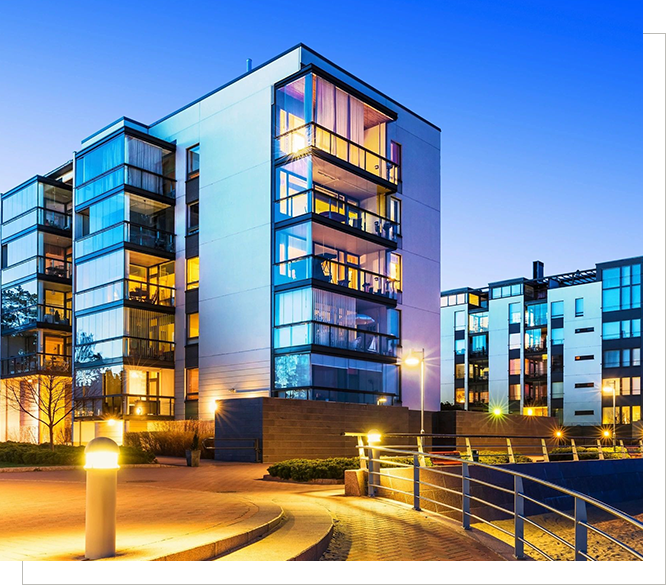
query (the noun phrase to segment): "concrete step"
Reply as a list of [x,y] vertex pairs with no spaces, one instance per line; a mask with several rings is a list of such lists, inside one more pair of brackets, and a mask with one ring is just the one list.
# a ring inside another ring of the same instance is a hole
[[315,503],[304,502],[299,499],[288,499],[279,499],[284,512],[284,521],[272,532],[254,543],[224,555],[213,560],[220,561],[315,561],[319,559],[328,546],[332,535],[333,525],[332,519],[328,511],[320,505]]

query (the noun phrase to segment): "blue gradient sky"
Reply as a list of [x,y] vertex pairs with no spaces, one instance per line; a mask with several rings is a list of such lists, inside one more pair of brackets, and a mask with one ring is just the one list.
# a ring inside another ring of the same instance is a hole
[[490,281],[531,274],[531,261],[541,259],[548,275],[593,266],[595,262],[642,254],[642,14],[639,0],[477,0],[330,2],[171,2],[142,2],[117,0],[112,3],[56,2],[4,3],[0,47],[0,191],[6,191],[31,176],[49,171],[70,158],[81,139],[122,115],[150,123],[244,72],[246,56],[258,64],[302,41],[442,128],[442,288],[481,286]]

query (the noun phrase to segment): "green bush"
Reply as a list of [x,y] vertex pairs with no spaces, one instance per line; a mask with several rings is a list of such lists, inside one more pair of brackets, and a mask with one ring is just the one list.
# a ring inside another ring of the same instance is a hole
[[[158,456],[164,456],[185,457],[185,451],[192,449],[194,441],[196,435],[201,441],[214,435],[214,427],[212,421],[185,420],[187,421],[165,421],[152,424],[153,430],[141,432],[125,433],[125,444],[151,452]],[[214,451],[203,449],[201,454],[202,458],[213,458]]]
[[[508,453],[499,451],[494,451],[482,450],[478,452],[478,462],[489,465],[509,464],[510,462]],[[516,463],[530,463],[532,460],[528,457],[514,452],[514,459]],[[469,458],[465,453],[460,457],[463,459],[468,460]]]
[[[573,452],[571,446],[552,449],[549,453],[549,457],[550,461],[569,461],[573,460]],[[588,460],[599,459],[599,455],[598,448],[594,447],[577,447],[578,456],[580,460]],[[602,447],[604,459],[621,459],[626,457],[626,454],[621,451],[620,447],[617,447],[616,451],[614,452],[612,447]]]
[[[19,465],[36,466],[83,465],[85,460],[84,453],[85,447],[81,446],[61,445],[56,445],[55,450],[51,451],[48,444],[36,445],[35,444],[7,442],[8,443],[0,443],[0,461]],[[155,457],[153,453],[134,447],[120,446],[119,464],[136,464],[151,463],[155,461]]]
[[[325,459],[293,459],[274,464],[267,469],[270,476],[297,481],[309,481],[313,479],[330,479],[343,480],[345,470],[360,468],[360,461],[358,457],[348,458],[341,458]],[[413,465],[413,457],[382,457],[379,465],[383,468],[401,469],[404,465],[391,465],[393,463]],[[426,457],[426,466],[432,466],[430,459]]]

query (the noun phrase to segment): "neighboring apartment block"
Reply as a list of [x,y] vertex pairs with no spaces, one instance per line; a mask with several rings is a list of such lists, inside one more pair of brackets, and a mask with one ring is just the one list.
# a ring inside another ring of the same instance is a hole
[[[642,420],[642,285],[643,259],[638,257],[597,264],[595,269],[544,277],[542,262],[534,262],[532,279],[519,278],[493,283],[483,289],[463,288],[441,293],[442,371],[441,400],[471,410],[501,410],[505,413],[556,417],[566,426],[613,424],[628,425]],[[615,394],[615,412],[613,412],[613,390]]]
[[[420,407],[419,373],[400,368],[400,353],[426,348],[426,409],[438,410],[439,353],[440,175],[440,129],[301,44],[151,125],[122,118],[85,139],[65,171],[34,179],[39,199],[15,198],[22,186],[3,195],[2,258],[2,384],[12,376],[39,374],[41,355],[58,355],[58,364],[71,364],[75,440],[92,438],[106,419],[122,420],[121,431],[145,430],[152,421],[190,418],[213,419],[216,399],[264,396]],[[45,226],[42,210],[62,214],[62,226]],[[21,321],[21,341],[14,326],[5,340],[5,314],[10,324]],[[58,187],[57,208],[46,195],[46,187]],[[17,312],[37,315],[29,325]],[[28,362],[27,370],[17,369],[16,362]],[[0,418],[9,421],[7,403]]]

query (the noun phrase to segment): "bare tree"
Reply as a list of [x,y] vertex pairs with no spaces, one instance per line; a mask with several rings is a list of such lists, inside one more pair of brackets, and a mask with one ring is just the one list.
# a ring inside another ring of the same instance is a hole
[[28,377],[5,379],[5,393],[7,402],[12,408],[29,416],[48,429],[49,442],[51,450],[54,450],[55,431],[58,425],[70,417],[74,408],[74,402],[72,398],[72,387],[71,378],[64,372],[53,371]]

